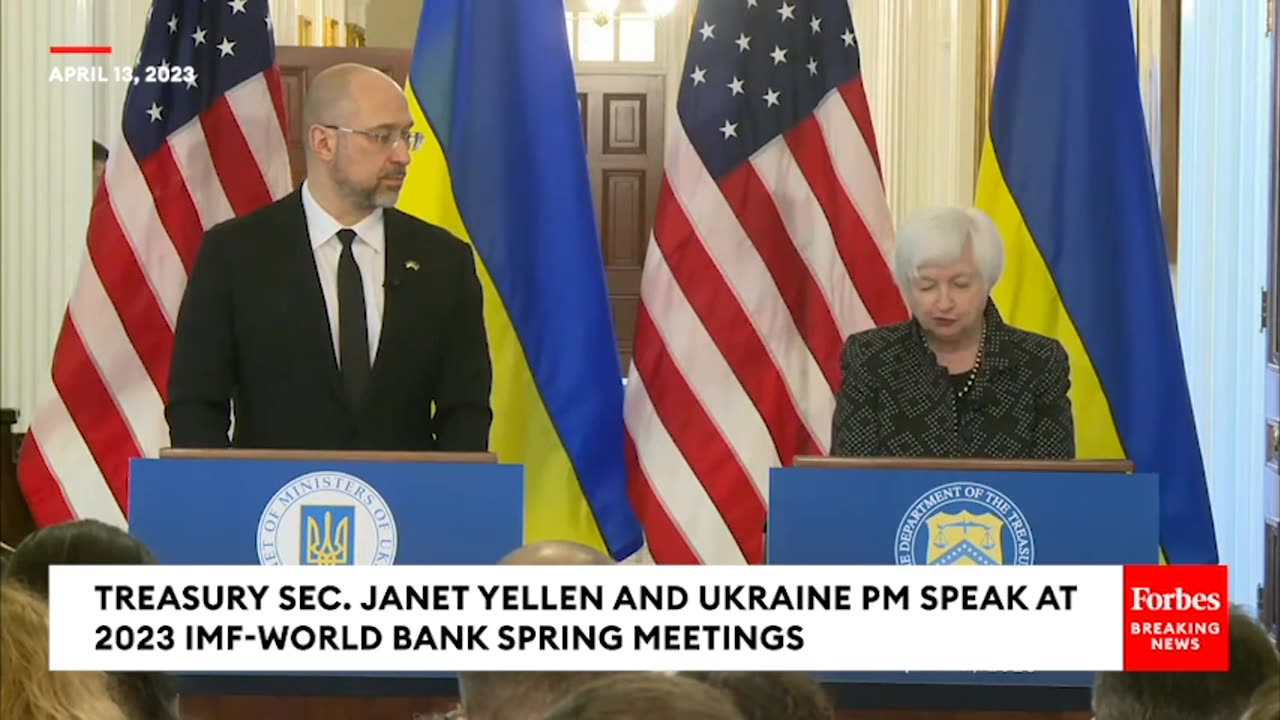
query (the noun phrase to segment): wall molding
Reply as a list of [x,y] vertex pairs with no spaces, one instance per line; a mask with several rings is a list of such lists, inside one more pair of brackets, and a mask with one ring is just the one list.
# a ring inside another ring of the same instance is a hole
[[916,3],[851,0],[854,24],[860,47],[864,80],[881,156],[888,203],[896,224],[917,210],[936,205],[972,206],[982,134],[985,127],[984,88],[990,85],[983,75],[994,70],[982,68],[983,24],[988,1],[951,0]]
[[45,0],[41,2],[0,2],[0,81],[5,89],[0,98],[0,142],[6,154],[0,168],[0,328],[0,406],[19,410],[18,430],[28,425],[39,393],[49,376],[54,345],[84,253],[91,188],[91,144],[95,126],[86,110],[94,107],[94,85],[77,82],[49,82],[51,69],[87,64],[83,58],[50,55],[50,45],[97,45],[94,11],[82,0]]

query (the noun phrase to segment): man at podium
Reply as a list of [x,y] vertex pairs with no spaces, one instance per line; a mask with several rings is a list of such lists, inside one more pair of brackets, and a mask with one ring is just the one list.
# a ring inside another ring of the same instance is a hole
[[[205,236],[179,311],[166,412],[173,446],[189,448],[227,447],[324,450],[486,451],[492,415],[489,400],[493,375],[482,312],[482,292],[470,247],[444,230],[394,209],[413,151],[423,143],[400,85],[377,69],[345,63],[320,72],[310,87],[302,116],[308,178],[299,189],[267,207],[211,228]],[[234,439],[227,438],[234,407]]]
[[920,211],[899,230],[892,268],[914,318],[904,323],[874,329],[849,336],[842,355],[843,379],[833,418],[831,456],[896,457],[961,457],[1018,459],[1074,459],[1075,448],[1067,352],[1057,340],[1006,325],[989,295],[1003,271],[1005,248],[991,217],[976,209],[942,208]]

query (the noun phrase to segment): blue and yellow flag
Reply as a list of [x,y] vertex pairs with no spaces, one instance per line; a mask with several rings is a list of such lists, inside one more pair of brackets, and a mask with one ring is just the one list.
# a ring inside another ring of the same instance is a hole
[[592,201],[586,150],[562,4],[519,0],[425,0],[408,85],[410,106],[428,141],[415,153],[399,207],[445,228],[474,247],[484,291],[485,314],[494,366],[492,450],[505,462],[526,466],[526,540],[567,539],[589,544],[622,558],[641,548],[643,535],[627,495],[623,448],[623,387]]
[[1217,548],[1203,465],[1182,359],[1165,243],[1141,101],[1129,3],[1114,0],[1016,1],[1009,6],[993,91],[991,113],[978,184],[977,205],[992,215],[1005,239],[1008,255],[1005,275],[993,293],[1001,313],[1012,324],[1057,338],[1069,350],[1079,457],[1100,459],[1131,458],[1138,471],[1159,474],[1161,545],[1170,563],[1217,563]]

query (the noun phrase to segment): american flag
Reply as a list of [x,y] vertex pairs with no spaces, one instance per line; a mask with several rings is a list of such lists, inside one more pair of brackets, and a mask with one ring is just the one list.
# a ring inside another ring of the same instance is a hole
[[19,481],[39,526],[79,518],[126,524],[129,458],[154,455],[169,441],[164,411],[174,324],[187,279],[206,228],[263,206],[292,190],[285,140],[285,109],[267,0],[157,0],[153,3],[123,113],[121,143],[111,151],[102,187],[93,202],[87,240],[87,253],[58,337],[52,364],[19,459]]
[[703,0],[696,14],[677,102],[679,122],[672,133],[654,227],[644,265],[633,361],[626,390],[627,458],[631,493],[645,528],[649,551],[658,563],[734,564],[762,562],[768,471],[801,456],[828,452],[843,341],[851,333],[907,319],[907,310],[888,268],[893,236],[848,0]]

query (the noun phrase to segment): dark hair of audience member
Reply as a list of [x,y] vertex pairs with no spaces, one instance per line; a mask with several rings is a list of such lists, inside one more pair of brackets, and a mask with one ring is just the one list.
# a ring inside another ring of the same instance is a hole
[[1268,682],[1262,685],[1254,695],[1250,704],[1240,720],[1280,720],[1280,672]]
[[[41,528],[27,537],[15,549],[5,566],[4,577],[21,582],[46,598],[49,590],[48,570],[51,565],[133,565],[156,564],[158,560],[146,545],[120,528],[95,520],[80,520]],[[135,720],[169,720],[176,717],[177,684],[166,673],[110,673],[118,699]]]
[[157,564],[157,559],[146,545],[120,528],[95,520],[80,520],[41,528],[27,536],[15,549],[5,566],[5,577],[19,580],[43,596],[48,596],[48,570],[51,565],[134,565]]
[[1093,707],[1095,720],[1239,720],[1258,688],[1280,672],[1280,654],[1267,632],[1244,610],[1234,606],[1230,612],[1228,639],[1230,646],[1230,670],[1222,672],[1106,672],[1096,675],[1093,690]]
[[651,720],[655,718],[666,720],[744,720],[725,691],[687,677],[654,673],[625,673],[612,676],[583,687],[557,705],[545,720]]
[[0,585],[0,720],[126,720],[126,715],[112,699],[107,675],[99,672],[54,672],[49,670],[49,619],[46,600],[17,581],[2,581]]
[[791,720],[832,720],[834,713],[833,705],[821,685],[806,673],[794,672],[688,672],[683,675],[721,689],[728,693],[745,720],[774,720],[780,718]]

